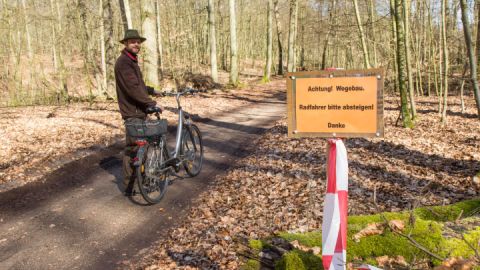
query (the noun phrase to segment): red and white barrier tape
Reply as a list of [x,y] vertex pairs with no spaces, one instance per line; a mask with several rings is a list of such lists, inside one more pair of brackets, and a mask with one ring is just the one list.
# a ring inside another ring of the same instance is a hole
[[327,154],[328,158],[327,183],[327,192],[324,205],[322,231],[322,257],[324,269],[329,270],[333,270],[346,269],[346,255],[347,233],[348,186],[348,165],[347,154],[345,146],[341,139],[328,139],[329,147]]

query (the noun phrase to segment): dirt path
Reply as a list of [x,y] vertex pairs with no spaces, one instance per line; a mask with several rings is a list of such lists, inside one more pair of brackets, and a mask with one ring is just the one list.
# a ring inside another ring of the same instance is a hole
[[52,174],[42,183],[37,182],[0,194],[0,269],[113,269],[123,260],[130,259],[135,254],[140,255],[156,240],[160,239],[167,229],[180,223],[185,217],[190,203],[199,193],[207,188],[210,181],[235,163],[236,158],[245,155],[245,147],[285,114],[283,97],[278,98],[235,109],[221,115],[200,120],[199,126],[203,133],[206,148],[204,168],[198,177],[176,180],[170,187],[162,202],[153,206],[142,206],[140,197],[130,200],[121,194],[118,184],[121,179],[120,144],[116,144],[95,154],[70,164]]

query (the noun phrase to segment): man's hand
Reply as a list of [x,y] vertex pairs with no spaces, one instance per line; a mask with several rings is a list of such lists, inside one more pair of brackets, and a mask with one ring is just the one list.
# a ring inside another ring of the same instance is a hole
[[159,106],[150,106],[152,107],[148,107],[146,108],[146,112],[147,114],[158,113],[162,113],[163,109]]
[[162,92],[159,91],[154,89],[153,87],[147,86],[146,85],[146,89],[149,95],[156,96],[163,96]]

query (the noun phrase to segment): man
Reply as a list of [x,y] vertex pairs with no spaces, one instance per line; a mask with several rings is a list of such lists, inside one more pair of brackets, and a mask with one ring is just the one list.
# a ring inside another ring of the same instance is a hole
[[[140,51],[142,42],[147,39],[140,36],[137,30],[130,29],[125,32],[124,38],[120,41],[125,47],[118,58],[115,65],[114,72],[115,70],[116,90],[120,112],[126,123],[132,123],[144,121],[146,118],[146,112],[147,108],[155,107],[159,112],[162,108],[156,107],[156,102],[148,96],[160,94],[151,87],[145,85],[142,74],[139,67],[137,56]],[[133,190],[135,177],[132,161],[136,154],[135,138],[130,137],[126,133],[126,144],[123,159],[123,166],[125,195],[129,196],[133,194]]]

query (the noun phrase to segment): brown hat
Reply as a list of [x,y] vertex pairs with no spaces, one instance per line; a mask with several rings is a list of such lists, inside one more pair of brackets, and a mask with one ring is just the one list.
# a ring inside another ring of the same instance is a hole
[[132,39],[140,39],[142,43],[143,42],[147,39],[139,35],[138,31],[134,29],[129,29],[127,30],[126,31],[124,37],[120,42],[123,43],[127,40]]

